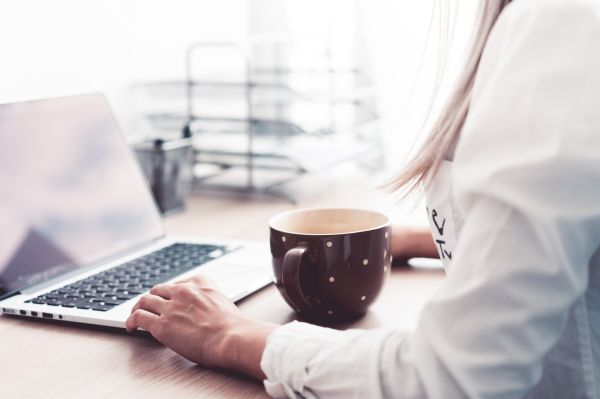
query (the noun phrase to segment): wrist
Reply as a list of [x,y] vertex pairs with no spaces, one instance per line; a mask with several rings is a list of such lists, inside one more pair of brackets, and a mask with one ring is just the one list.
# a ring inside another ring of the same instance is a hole
[[260,364],[268,337],[279,325],[246,318],[242,318],[229,326],[225,333],[221,344],[220,357],[223,361],[222,367],[235,370],[251,376],[257,379],[262,380],[265,376],[261,369]]

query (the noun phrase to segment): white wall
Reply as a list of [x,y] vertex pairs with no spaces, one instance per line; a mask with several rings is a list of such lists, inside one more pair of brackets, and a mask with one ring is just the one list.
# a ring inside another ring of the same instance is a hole
[[140,133],[132,113],[135,109],[128,89],[132,82],[150,80],[183,79],[184,51],[191,42],[208,37],[239,38],[246,35],[246,13],[244,0],[51,0],[20,0],[0,2],[0,103],[22,100],[87,92],[102,92],[106,94],[128,134],[132,135]]
[[[421,133],[427,112],[433,101],[438,100],[437,110],[452,86],[453,79],[460,70],[466,46],[470,38],[478,2],[449,0],[252,0],[252,10],[260,24],[250,24],[251,32],[283,31],[298,40],[328,40],[339,61],[354,63],[358,60],[359,68],[368,72],[377,90],[378,107],[382,120],[382,130],[389,169],[393,171],[399,168],[410,152],[423,137]],[[451,55],[438,97],[433,98],[433,89],[438,66],[440,24],[439,13],[442,9],[449,13],[454,27],[453,40],[449,49]],[[282,27],[281,20],[288,21]],[[279,7],[272,7],[276,1]]]
[[[182,79],[184,71],[184,52],[188,45],[197,40],[209,38],[244,40],[249,33],[283,31],[314,39],[327,35],[340,47],[349,42],[343,36],[356,17],[365,37],[363,45],[373,79],[378,89],[380,110],[383,117],[383,132],[392,169],[396,169],[404,159],[419,133],[425,110],[431,100],[431,88],[436,67],[437,30],[433,32],[433,38],[422,64],[421,71],[417,73],[435,0],[218,0],[4,0],[0,4],[0,103],[28,99],[95,91],[105,92],[129,135],[143,134],[146,127],[133,117],[138,112],[129,88],[132,82]],[[471,30],[472,15],[477,2],[446,1],[459,8],[452,70],[456,71],[461,50]]]
[[127,83],[129,75],[129,58],[127,41],[124,36],[129,18],[126,2],[115,1],[91,2],[72,0],[45,1],[26,0],[22,1],[3,1],[0,6],[0,50],[2,57],[0,68],[0,103],[40,97],[66,95],[80,92],[99,91],[109,93],[114,101],[118,102],[120,92]]
[[[373,78],[378,89],[384,139],[386,144],[387,158],[390,170],[397,170],[412,150],[417,149],[419,143],[423,138],[422,130],[429,107],[436,101],[433,110],[438,110],[452,87],[455,78],[462,66],[464,54],[472,32],[477,2],[462,2],[450,0],[398,0],[394,1],[378,0],[359,0],[368,46],[368,54],[370,58]],[[439,20],[434,17],[428,43],[427,38],[432,16],[436,10],[436,5],[446,4],[451,13],[450,19],[454,24],[454,36],[449,51],[450,57],[438,96],[433,98],[433,90],[435,78],[439,65]]]

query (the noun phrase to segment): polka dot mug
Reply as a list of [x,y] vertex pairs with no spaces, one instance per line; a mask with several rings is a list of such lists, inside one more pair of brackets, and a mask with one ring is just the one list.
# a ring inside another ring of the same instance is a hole
[[380,292],[391,265],[389,218],[380,213],[367,210],[343,209],[303,209],[290,211],[274,216],[270,221],[270,242],[276,286],[286,302],[304,318],[322,321],[352,319],[364,314]]

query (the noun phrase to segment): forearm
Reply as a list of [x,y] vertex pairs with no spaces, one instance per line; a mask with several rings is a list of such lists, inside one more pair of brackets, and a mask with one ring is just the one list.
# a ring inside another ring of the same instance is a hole
[[224,368],[233,369],[248,375],[259,380],[265,380],[265,375],[260,366],[261,359],[266,345],[267,337],[279,326],[275,324],[249,319],[243,319],[245,320],[230,328],[223,342],[222,357],[224,361]]
[[392,255],[396,258],[402,258],[406,259],[416,257],[438,258],[438,253],[429,228],[423,227],[392,226],[392,229],[391,247]]

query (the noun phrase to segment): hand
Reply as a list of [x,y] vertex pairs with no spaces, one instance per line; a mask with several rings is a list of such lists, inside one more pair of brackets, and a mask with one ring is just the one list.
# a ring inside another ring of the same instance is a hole
[[237,307],[223,294],[218,289],[215,283],[201,275],[175,283],[157,285],[152,288],[149,294],[143,296],[134,307],[126,323],[126,328],[130,332],[140,327],[148,331],[160,342],[186,358],[204,366],[236,369],[260,379],[265,378],[259,366],[267,337],[277,325],[256,321],[243,316]]

